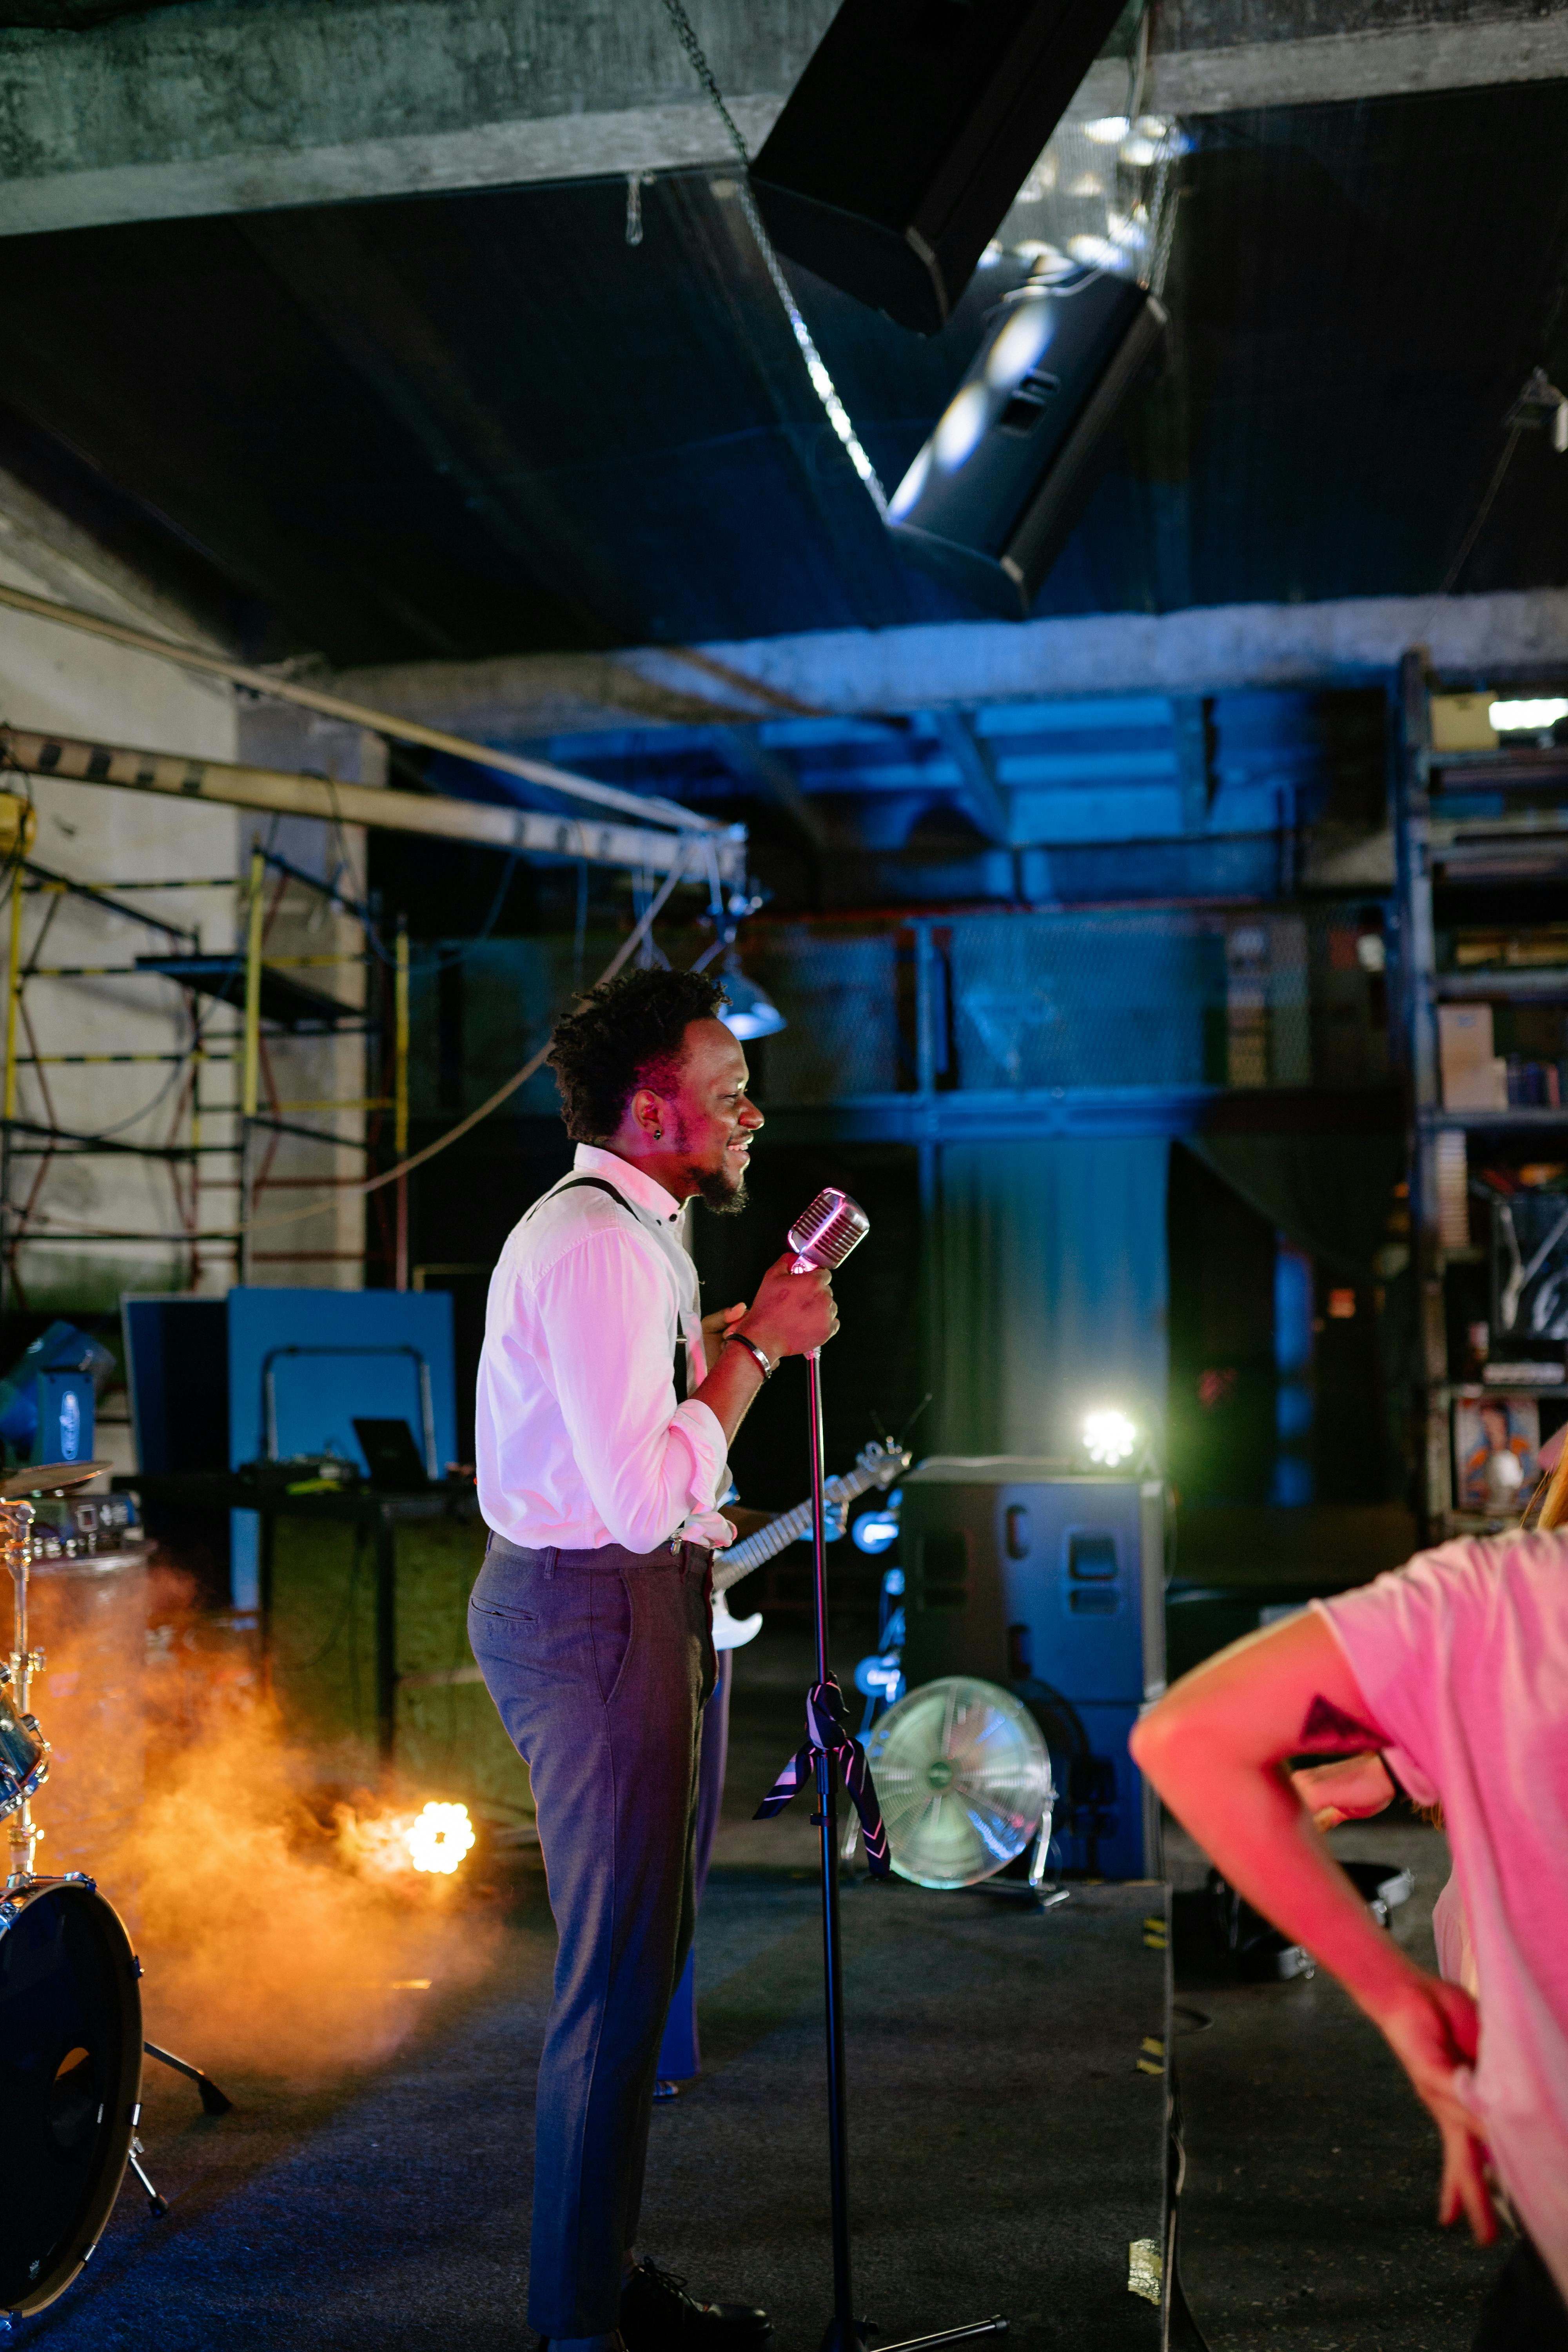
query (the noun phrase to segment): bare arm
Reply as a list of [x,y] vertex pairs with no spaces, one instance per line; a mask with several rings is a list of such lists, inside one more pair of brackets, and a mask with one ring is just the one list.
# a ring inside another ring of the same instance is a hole
[[1310,1612],[1237,1644],[1186,1675],[1143,1717],[1131,1736],[1132,1757],[1233,1886],[1336,1976],[1387,2039],[1441,2132],[1444,2158],[1438,2217],[1447,2223],[1464,2210],[1479,2240],[1489,2243],[1496,2227],[1481,2168],[1483,2154],[1473,2120],[1453,2087],[1454,2070],[1474,2062],[1479,2021],[1468,1995],[1418,1969],[1373,1921],[1291,1786],[1286,1759],[1302,1752],[1373,1748],[1385,1742],[1339,1645],[1322,1618]]

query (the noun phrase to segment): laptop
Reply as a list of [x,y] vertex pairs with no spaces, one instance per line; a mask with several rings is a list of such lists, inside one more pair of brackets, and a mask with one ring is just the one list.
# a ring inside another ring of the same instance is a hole
[[390,1494],[411,1494],[427,1492],[432,1485],[408,1421],[402,1418],[355,1418],[352,1425],[367,1464],[370,1486]]

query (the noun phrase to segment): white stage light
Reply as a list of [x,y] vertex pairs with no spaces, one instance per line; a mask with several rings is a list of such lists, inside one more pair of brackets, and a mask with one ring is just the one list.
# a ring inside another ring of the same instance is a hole
[[1100,1409],[1086,1415],[1082,1427],[1083,1444],[1091,1460],[1105,1466],[1115,1466],[1131,1457],[1137,1441],[1137,1431],[1131,1421],[1118,1409]]
[[1568,717],[1568,699],[1497,700],[1489,706],[1489,723],[1499,732],[1524,731],[1542,732]]

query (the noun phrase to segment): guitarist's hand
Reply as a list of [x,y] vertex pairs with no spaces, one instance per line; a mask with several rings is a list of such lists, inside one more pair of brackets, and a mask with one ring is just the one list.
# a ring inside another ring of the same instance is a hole
[[828,1270],[821,1269],[794,1273],[795,1254],[787,1249],[766,1272],[752,1306],[738,1326],[773,1360],[818,1349],[836,1334],[839,1324]]
[[777,1514],[755,1509],[731,1503],[722,1507],[722,1515],[735,1528],[737,1540],[743,1540],[758,1532],[771,1522]]

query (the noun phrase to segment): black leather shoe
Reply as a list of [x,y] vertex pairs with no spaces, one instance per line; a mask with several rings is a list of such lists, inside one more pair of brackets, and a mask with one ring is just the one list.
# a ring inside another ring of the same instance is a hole
[[621,2290],[620,2327],[628,2352],[750,2352],[772,2333],[772,2323],[764,2311],[735,2304],[700,2302],[687,2292],[684,2280],[660,2270],[646,2258],[629,2275]]

